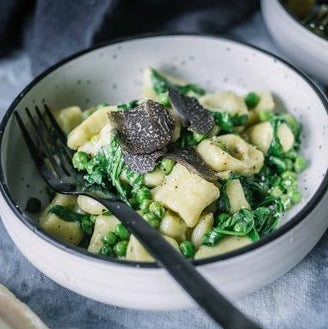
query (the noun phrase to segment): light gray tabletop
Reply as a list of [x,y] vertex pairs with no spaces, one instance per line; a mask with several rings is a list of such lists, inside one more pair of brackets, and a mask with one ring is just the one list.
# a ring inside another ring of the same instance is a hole
[[[131,328],[146,329],[161,328],[180,329],[184,328],[193,329],[218,328],[201,310],[192,310],[165,312],[156,312],[138,311],[105,305],[80,296],[58,285],[45,276],[30,264],[17,249],[9,237],[0,220],[0,282],[6,286],[33,309],[51,329],[67,329],[71,328],[84,329],[109,328]],[[267,328],[318,329],[328,328],[328,234],[327,231],[319,243],[305,259],[285,275],[268,286],[237,301],[238,306],[248,314],[256,319]],[[20,52],[14,54],[9,58],[0,60],[0,116],[4,114],[11,101],[32,78],[29,65],[29,59],[25,53]],[[245,24],[230,31],[227,36],[234,39],[242,40],[280,55],[279,51],[275,48],[266,30],[259,12]]]

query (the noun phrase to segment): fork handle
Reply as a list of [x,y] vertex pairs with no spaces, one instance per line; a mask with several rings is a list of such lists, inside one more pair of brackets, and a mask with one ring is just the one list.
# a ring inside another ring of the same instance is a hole
[[261,328],[260,326],[248,318],[240,311],[225,297],[212,286],[196,269],[193,264],[178,252],[150,225],[135,211],[123,202],[105,199],[89,195],[101,203],[107,208],[133,233],[149,252],[174,278],[197,303],[219,324],[224,328],[229,329],[257,329]]

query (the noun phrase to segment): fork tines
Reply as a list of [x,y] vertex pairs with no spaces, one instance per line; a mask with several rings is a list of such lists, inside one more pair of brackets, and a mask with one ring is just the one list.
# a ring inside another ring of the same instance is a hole
[[[44,110],[42,114],[37,105],[33,114],[27,107],[25,110],[29,124],[24,124],[24,123],[20,115],[15,111],[14,115],[26,144],[30,152],[31,156],[40,172],[46,180],[52,179],[54,172],[59,179],[63,179],[64,177],[71,176],[74,171],[71,163],[72,151],[67,148],[66,141],[66,137],[51,112],[47,105],[44,105]],[[28,125],[31,125],[31,134],[28,129]]]

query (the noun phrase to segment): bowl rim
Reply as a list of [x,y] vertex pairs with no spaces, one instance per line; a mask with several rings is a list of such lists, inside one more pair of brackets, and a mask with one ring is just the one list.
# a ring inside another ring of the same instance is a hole
[[[81,56],[102,48],[120,43],[151,38],[180,37],[189,37],[213,39],[213,41],[222,41],[236,44],[264,54],[270,56],[277,61],[282,63],[295,72],[312,88],[323,105],[328,117],[328,100],[316,84],[305,74],[286,61],[276,55],[271,53],[256,46],[243,42],[233,40],[212,34],[180,32],[176,33],[150,33],[114,39],[110,41],[94,45],[64,58],[45,70],[31,81],[18,95],[11,104],[0,122],[0,154],[2,154],[3,140],[3,136],[8,122],[17,106],[25,95],[38,83],[48,75],[57,69]],[[87,260],[91,260],[109,264],[131,268],[158,269],[162,267],[155,262],[138,262],[125,260],[93,254],[81,247],[71,245],[51,236],[35,224],[24,212],[14,200],[7,185],[2,164],[0,160],[0,192],[7,203],[18,219],[30,230],[42,239],[54,246],[75,256],[82,257]],[[309,215],[322,199],[328,187],[328,167],[318,188],[312,197],[304,207],[283,225],[268,235],[257,241],[235,250],[219,255],[212,256],[207,258],[191,261],[195,265],[210,265],[220,261],[229,260],[255,250],[273,241],[287,233],[297,225],[301,223],[304,218]]]
[[283,5],[282,0],[276,0],[277,3],[280,9],[281,10],[286,13],[289,18],[291,18],[291,20],[296,27],[297,24],[297,26],[308,34],[308,36],[314,38],[315,42],[319,42],[320,44],[324,46],[328,46],[328,40],[325,38],[313,32],[305,26],[298,20],[294,14]]

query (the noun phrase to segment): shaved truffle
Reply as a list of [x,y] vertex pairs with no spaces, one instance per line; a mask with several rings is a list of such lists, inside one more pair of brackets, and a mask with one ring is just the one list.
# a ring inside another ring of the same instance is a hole
[[179,163],[187,168],[187,169],[209,181],[217,181],[218,177],[217,173],[209,167],[207,165],[204,161],[195,150],[191,147],[184,148],[178,149],[172,152],[165,155],[166,158],[169,158]]
[[161,149],[167,145],[172,139],[175,126],[175,122],[166,108],[160,104],[151,100],[148,100],[138,106],[128,111],[123,111],[111,112],[109,115],[111,120],[115,122],[122,148],[129,153],[134,154],[149,154]]
[[200,104],[196,98],[181,95],[177,89],[171,88],[169,90],[169,97],[171,104],[173,108],[181,117],[183,126],[188,127],[193,131],[200,134],[205,134],[209,132],[214,126],[214,119],[212,115]]
[[124,152],[124,159],[126,164],[135,172],[141,174],[143,174],[153,170],[156,165],[158,159],[164,155],[166,151],[165,149],[158,151],[148,154],[133,154],[126,152]]

